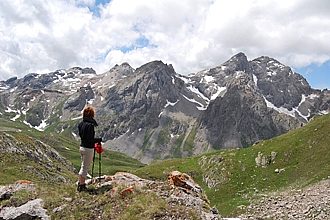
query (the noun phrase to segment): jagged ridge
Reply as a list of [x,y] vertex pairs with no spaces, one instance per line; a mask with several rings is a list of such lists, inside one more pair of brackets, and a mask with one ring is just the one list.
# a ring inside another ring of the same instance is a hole
[[301,126],[309,121],[314,115],[328,113],[330,105],[330,93],[326,90],[322,91],[312,89],[304,78],[276,60],[268,57],[259,57],[249,62],[244,53],[238,53],[222,65],[187,76],[182,76],[176,73],[172,66],[159,61],[150,62],[135,70],[126,63],[114,67],[105,73],[96,75],[92,69],[73,68],[42,75],[30,74],[21,79],[13,78],[0,83],[0,116],[20,121],[42,130],[46,128],[61,132],[69,128],[75,135],[77,131],[75,126],[84,106],[89,103],[97,108],[97,118],[101,123],[98,131],[107,141],[105,146],[128,154],[145,162],[156,159],[194,155],[212,149],[248,146],[260,140],[267,139]]

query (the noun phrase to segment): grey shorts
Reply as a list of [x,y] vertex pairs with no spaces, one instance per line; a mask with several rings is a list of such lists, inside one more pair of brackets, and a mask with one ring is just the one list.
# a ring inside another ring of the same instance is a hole
[[93,148],[88,148],[80,147],[81,161],[81,167],[79,173],[79,175],[84,176],[82,177],[86,178],[90,165],[93,160],[94,150]]

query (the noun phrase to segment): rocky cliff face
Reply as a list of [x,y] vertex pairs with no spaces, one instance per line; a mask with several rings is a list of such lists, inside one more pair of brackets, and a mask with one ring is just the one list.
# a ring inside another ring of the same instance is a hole
[[240,147],[250,145],[259,140],[263,139],[267,139],[285,132],[291,129],[298,127],[307,122],[310,116],[309,112],[302,113],[299,108],[306,98],[314,92],[303,77],[273,59],[266,57],[261,57],[249,62],[244,54],[241,53],[233,57],[219,68],[210,70],[200,76],[204,77],[216,75],[224,75],[220,80],[213,80],[227,90],[224,95],[216,97],[202,115],[201,126],[206,128],[208,139],[213,146],[229,147],[236,146]]
[[242,53],[238,53],[222,65],[187,76],[178,75],[172,66],[159,61],[150,62],[135,70],[126,63],[115,66],[103,74],[95,74],[94,70],[87,68],[83,69],[77,67],[66,70],[60,70],[44,75],[30,74],[21,79],[13,78],[0,82],[0,116],[23,122],[40,130],[52,127],[58,132],[68,129],[77,134],[76,124],[86,103],[96,107],[97,113],[96,118],[99,122],[98,134],[104,137],[107,147],[124,152],[146,163],[153,159],[188,156],[212,149],[248,146],[260,140],[270,138],[307,123],[315,114],[328,114],[330,107],[330,92],[312,89],[304,78],[290,68],[269,57],[260,57],[251,61]]

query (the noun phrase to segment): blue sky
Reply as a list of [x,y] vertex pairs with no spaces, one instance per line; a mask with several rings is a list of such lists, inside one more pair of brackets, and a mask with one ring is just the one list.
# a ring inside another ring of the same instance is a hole
[[106,4],[110,2],[110,0],[96,0],[95,3],[97,5],[102,4]]
[[96,16],[100,16],[99,10],[99,6],[101,5],[105,5],[109,3],[111,1],[109,0],[97,0],[94,2],[96,3],[92,5],[94,6],[90,6],[88,7],[92,13]]
[[9,0],[0,0],[0,81],[15,76],[21,77],[30,72],[44,73],[74,66],[91,67],[101,74],[116,65],[127,61],[134,69],[153,60],[161,60],[165,63],[170,63],[179,74],[188,74],[220,65],[237,53],[244,52],[250,60],[262,56],[269,56],[292,68],[303,75],[314,88],[330,88],[330,43],[330,0],[253,0],[253,4],[247,0],[113,0],[37,0],[31,1]]
[[312,64],[306,67],[297,68],[295,71],[296,71],[304,76],[312,87],[312,88],[323,89],[327,88],[330,89],[330,61],[328,61],[322,64]]

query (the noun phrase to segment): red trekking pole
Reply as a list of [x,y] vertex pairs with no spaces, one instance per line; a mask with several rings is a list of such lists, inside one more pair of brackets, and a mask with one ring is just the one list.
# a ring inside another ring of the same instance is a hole
[[[101,176],[101,155],[104,150],[103,151],[102,144],[100,143],[96,143],[94,146],[94,158],[95,156],[95,150],[99,155],[99,180]],[[93,164],[94,166],[94,162],[93,160]]]

